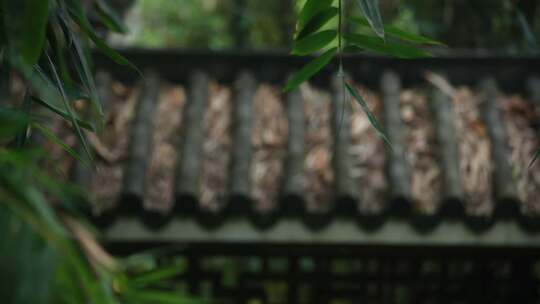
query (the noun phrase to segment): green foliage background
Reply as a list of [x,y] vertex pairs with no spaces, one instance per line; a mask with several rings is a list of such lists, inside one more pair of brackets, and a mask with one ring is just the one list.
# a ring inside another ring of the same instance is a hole
[[[246,41],[244,46],[255,49],[264,48],[290,48],[295,16],[304,4],[306,0],[278,0],[272,1],[250,0],[239,1],[225,0],[136,0],[134,13],[129,23],[134,32],[127,45],[148,47],[186,47],[219,49],[238,47],[235,30],[232,26],[235,17],[243,28],[240,32]],[[531,0],[522,1],[500,0],[451,1],[393,0],[380,0],[381,12],[385,24],[397,26],[401,29],[412,33],[425,35],[444,42],[454,49],[482,48],[495,52],[516,53],[535,52],[538,48],[537,40],[540,36],[540,7]],[[360,11],[353,0],[344,2],[347,16],[359,15]],[[242,3],[242,13],[236,15],[233,3]],[[519,14],[524,15],[525,23],[520,20]],[[355,31],[354,25],[347,25],[351,30]],[[290,5],[290,11],[285,10]]]

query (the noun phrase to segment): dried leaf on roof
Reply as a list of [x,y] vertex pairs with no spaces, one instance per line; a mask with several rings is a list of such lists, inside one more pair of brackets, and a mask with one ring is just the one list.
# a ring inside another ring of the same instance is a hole
[[301,89],[304,101],[304,107],[306,123],[306,153],[305,164],[307,184],[306,198],[308,210],[315,210],[328,208],[332,198],[332,188],[334,180],[334,175],[331,160],[332,156],[331,117],[331,103],[330,96],[326,93],[321,92],[308,85],[303,85]]
[[264,84],[258,88],[254,98],[254,106],[253,110],[254,116],[252,134],[253,156],[251,169],[252,187],[252,194],[257,204],[256,209],[260,211],[268,211],[276,206],[280,190],[278,181],[282,178],[283,163],[287,150],[288,124],[283,102],[280,97],[280,91],[278,88]]
[[177,154],[177,148],[176,141],[182,118],[182,112],[185,102],[185,94],[183,88],[179,86],[168,85],[164,85],[161,89],[156,111],[154,112],[153,123],[152,146],[152,152],[149,158],[149,164],[146,177],[147,188],[147,192],[143,202],[148,208],[164,212],[171,209],[173,205],[174,170]]
[[455,124],[458,141],[460,157],[460,168],[461,178],[465,195],[466,209],[469,214],[482,215],[489,215],[493,209],[493,203],[491,199],[492,188],[491,177],[493,166],[491,159],[490,144],[490,140],[486,131],[486,127],[481,118],[479,107],[480,100],[468,87],[459,87],[452,99],[455,113]]
[[232,104],[231,89],[216,83],[211,83],[209,99],[204,118],[204,127],[205,139],[203,143],[203,153],[201,177],[201,193],[200,200],[203,207],[212,210],[216,210],[223,205],[227,189],[227,179],[229,171],[230,152],[232,143],[231,132],[231,114]]
[[438,164],[436,152],[434,122],[431,118],[432,114],[429,110],[426,95],[415,89],[407,89],[402,91],[400,98],[402,118],[407,128],[406,150],[407,160],[411,167],[411,191],[413,199],[417,209],[424,213],[433,214],[437,209],[441,201],[441,170]]
[[533,125],[539,118],[536,114],[532,102],[528,102],[519,96],[507,96],[499,100],[502,111],[502,117],[507,134],[507,139],[510,150],[510,159],[514,170],[513,174],[517,181],[517,188],[519,198],[524,205],[522,207],[525,212],[536,215],[540,215],[540,205],[537,200],[540,196],[540,171],[535,168],[529,168],[530,159],[534,154],[540,143],[534,130]]

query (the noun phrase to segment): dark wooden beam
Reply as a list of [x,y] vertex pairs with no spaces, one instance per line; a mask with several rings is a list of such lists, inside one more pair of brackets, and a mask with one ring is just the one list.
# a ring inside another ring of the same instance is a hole
[[392,209],[396,210],[407,211],[401,209],[411,205],[404,201],[409,201],[411,196],[410,173],[410,169],[406,159],[406,128],[402,120],[400,102],[401,82],[397,74],[392,71],[385,71],[381,79],[381,89],[383,98],[384,110],[384,123],[388,137],[392,145],[392,149],[388,149],[388,164],[387,166],[389,183],[391,191]]
[[441,207],[443,214],[454,217],[459,217],[464,215],[464,208],[463,204],[464,194],[459,168],[459,149],[454,122],[455,116],[451,98],[441,90],[436,88],[432,88],[431,95],[431,106],[435,114],[437,139],[439,144],[438,149],[439,159],[442,165],[443,179],[443,188],[445,201]]
[[233,147],[230,174],[230,179],[229,190],[231,199],[228,208],[236,214],[245,214],[250,212],[253,208],[250,198],[251,186],[250,169],[253,151],[252,142],[253,99],[255,95],[257,87],[257,82],[252,74],[246,71],[242,71],[234,83],[235,101],[232,112],[233,118]]
[[188,84],[187,101],[184,112],[182,131],[180,137],[180,151],[175,180],[175,193],[176,201],[174,209],[183,215],[194,214],[198,208],[198,199],[200,192],[200,183],[202,146],[204,139],[204,128],[202,123],[206,106],[208,102],[208,97],[209,77],[205,72],[199,71],[195,71],[191,76]]
[[305,124],[304,101],[300,90],[296,90],[285,95],[288,124],[287,155],[284,166],[284,179],[282,189],[282,196],[284,205],[280,207],[287,209],[287,214],[300,214],[305,206],[305,192],[307,185],[304,166],[305,156]]
[[532,100],[537,108],[540,108],[540,77],[538,76],[532,76],[528,78],[527,83],[527,89],[529,96]]
[[146,174],[151,147],[153,123],[153,116],[159,94],[160,82],[158,74],[152,70],[145,71],[145,78],[142,90],[138,99],[134,120],[131,128],[130,139],[128,149],[128,158],[124,172],[120,209],[129,213],[137,212],[142,207],[146,186]]

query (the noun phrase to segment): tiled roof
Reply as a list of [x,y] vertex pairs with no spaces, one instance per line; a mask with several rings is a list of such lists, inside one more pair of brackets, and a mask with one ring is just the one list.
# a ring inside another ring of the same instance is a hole
[[527,166],[538,144],[538,113],[540,105],[540,80],[533,75],[538,59],[496,58],[437,58],[420,61],[404,61],[381,58],[346,57],[350,77],[384,127],[393,146],[389,148],[379,139],[358,106],[344,99],[339,79],[328,69],[312,82],[289,94],[281,93],[281,84],[301,62],[282,55],[211,54],[132,51],[131,56],[144,71],[144,79],[134,80],[129,72],[101,64],[98,79],[107,114],[107,133],[93,140],[98,160],[98,172],[74,174],[79,182],[87,183],[97,202],[97,220],[107,224],[122,215],[139,216],[152,230],[164,227],[173,218],[194,218],[204,229],[217,229],[231,219],[246,218],[258,229],[269,229],[284,219],[298,218],[310,230],[323,229],[334,221],[356,221],[359,230],[377,230],[386,222],[395,219],[407,221],[418,231],[430,231],[446,220],[463,222],[472,231],[485,231],[500,221],[515,221],[523,230],[537,231],[540,226],[540,169]]

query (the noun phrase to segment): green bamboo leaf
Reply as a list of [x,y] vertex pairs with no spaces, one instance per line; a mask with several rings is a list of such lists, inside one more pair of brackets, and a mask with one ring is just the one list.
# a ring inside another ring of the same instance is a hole
[[312,18],[320,12],[327,9],[331,7],[333,0],[307,0],[305,4],[301,10],[299,14],[298,21],[298,28],[303,28],[310,22]]
[[538,148],[535,153],[529,164],[529,169],[533,166],[536,161],[540,156],[540,148]]
[[41,68],[40,66],[36,65],[30,68],[26,66],[21,68],[20,70],[23,75],[28,82],[33,91],[39,98],[56,107],[61,106],[61,98],[60,93],[58,89]]
[[[47,102],[52,104],[61,105],[61,99],[60,92],[56,86],[49,77],[43,71],[37,64],[34,68],[34,72],[40,80],[34,81],[34,87],[40,86],[41,88],[36,90],[39,95],[44,97],[44,98],[48,97]],[[79,85],[71,81],[63,81],[61,86],[63,86],[69,101],[72,102],[83,99],[87,100],[91,98]],[[43,94],[39,94],[40,92]]]
[[385,41],[377,37],[370,36],[359,34],[348,34],[350,35],[345,35],[345,39],[350,43],[359,48],[368,50],[400,58],[409,59],[427,57],[433,56],[428,51],[412,46],[405,44],[400,44],[390,41]]
[[[88,95],[93,115],[94,121],[98,122],[101,130],[104,115],[92,72],[90,68],[89,56],[85,49],[79,36],[73,33],[69,28],[68,14],[65,8],[62,8],[57,14],[59,27],[64,29],[64,33],[68,40],[71,41],[69,51],[70,49],[70,56],[73,64],[72,65],[77,73]],[[69,92],[66,88],[66,91],[69,97]]]
[[[70,120],[70,114],[61,108],[65,106],[62,105],[62,96],[57,86],[43,71],[37,64],[30,72],[26,72],[27,78],[31,86],[37,94],[37,96],[32,96],[32,100],[45,107],[67,120]],[[82,99],[88,99],[87,95],[75,86],[68,85],[64,83],[61,83],[62,88],[70,102]],[[76,113],[73,113],[77,121],[86,129],[93,131],[95,131],[94,125],[83,121],[77,117]]]
[[2,28],[4,36],[8,41],[9,50],[11,58],[17,66],[23,64],[32,65],[36,64],[41,55],[45,43],[46,29],[49,11],[49,0],[5,0],[0,2],[4,21]]
[[[62,109],[63,106],[62,101],[63,99],[58,87],[55,85],[41,69],[38,65],[33,67],[25,66],[21,66],[19,70],[22,73],[37,96],[32,96],[33,100],[46,107],[50,110],[60,115],[65,119],[71,121],[71,114]],[[61,83],[63,89],[69,100],[76,100],[68,98],[77,98],[82,94],[71,91],[77,89],[70,87],[65,87],[65,84]],[[92,125],[81,120],[77,117],[75,113],[72,113],[79,124],[86,129],[93,131],[96,129]]]
[[351,95],[358,103],[368,118],[369,122],[376,131],[379,137],[383,139],[386,144],[392,149],[391,143],[379,122],[369,108],[366,102],[363,98],[350,84],[346,82],[345,85],[348,91]]
[[76,118],[66,94],[55,67],[49,55],[47,53],[46,56],[50,69],[53,74],[58,88],[61,93],[62,100],[67,113],[74,128],[77,136],[82,146],[84,151],[91,163],[93,163],[93,158],[90,150],[87,143],[85,135],[82,132],[79,124],[77,118]]
[[315,52],[329,45],[337,36],[337,31],[333,30],[327,30],[315,33],[295,42],[293,46],[292,54],[297,55],[307,55]]
[[58,145],[65,151],[78,161],[85,165],[89,167],[89,166],[88,162],[83,159],[75,150],[70,147],[63,141],[59,138],[52,132],[43,126],[40,126],[42,125],[36,123],[32,123],[31,126],[40,132],[48,139],[52,142]]
[[90,100],[90,95],[86,92],[84,88],[80,87],[78,84],[74,83],[69,84],[64,82],[64,88],[69,100],[73,102],[81,100]]
[[327,51],[321,55],[317,58],[313,60],[296,73],[294,75],[291,80],[288,81],[284,89],[284,93],[295,89],[301,84],[312,77],[316,73],[322,69],[325,66],[333,59],[337,52],[337,48],[332,48]]
[[127,59],[117,52],[108,46],[106,42],[100,37],[96,34],[90,23],[87,18],[81,5],[80,1],[76,0],[67,1],[68,6],[68,10],[74,22],[81,28],[82,32],[90,38],[94,43],[99,50],[100,50],[111,59],[118,64],[127,66],[133,69],[142,75],[141,71],[132,63]]
[[538,42],[526,18],[520,9],[516,9],[516,12],[517,20],[522,31],[524,36],[525,40],[531,49],[536,50],[540,49],[539,48]]
[[[50,103],[54,105],[61,106],[61,96],[60,92],[56,86],[46,73],[37,65],[35,65],[32,74],[30,77],[34,85],[34,88],[43,99]],[[71,84],[66,82],[62,82],[62,85],[68,98],[71,102],[83,99],[90,99],[87,93],[83,92],[79,86],[75,84]]]
[[127,28],[123,21],[118,15],[114,9],[110,7],[107,1],[101,0],[94,0],[94,4],[99,15],[101,22],[109,29],[116,32],[121,33],[127,33]]
[[29,117],[21,111],[16,109],[10,108],[0,107],[0,140],[3,140],[11,138],[26,128],[27,125],[30,121]]
[[95,34],[92,29],[88,28],[83,28],[83,30],[99,49],[104,53],[111,59],[118,64],[127,66],[132,69],[136,71],[140,76],[143,73],[131,62],[119,53],[114,50],[107,45],[105,41]]
[[[64,110],[55,106],[50,103],[46,102],[43,100],[34,96],[32,96],[32,100],[45,107],[55,113],[59,115],[63,118],[71,122],[71,118],[69,114]],[[96,129],[93,124],[92,124],[77,117],[75,113],[73,113],[78,124],[83,128],[90,131],[94,132],[97,130]]]
[[377,35],[383,39],[384,39],[385,35],[384,27],[380,13],[378,8],[379,2],[378,0],[357,0],[358,5],[359,5],[364,16],[367,20],[370,26]]
[[80,41],[77,36],[73,36],[73,45],[75,49],[77,56],[72,53],[73,60],[75,63],[75,68],[79,75],[79,77],[89,93],[90,97],[90,103],[97,122],[98,122],[101,129],[103,123],[104,115],[102,107],[101,102],[94,79],[86,57],[87,54],[84,51]]
[[[51,232],[56,235],[63,235],[65,231],[58,221],[55,214],[50,205],[45,199],[42,192],[31,183],[23,183],[20,177],[22,172],[29,173],[26,162],[19,165],[16,172],[20,174],[8,174],[0,175],[0,184],[3,185],[1,194],[7,194],[14,200],[14,204],[6,204],[15,209],[33,219],[34,225],[46,228],[47,232],[42,231],[39,233],[44,233]],[[20,158],[21,154],[15,157]],[[6,156],[5,154],[1,156]]]
[[[28,125],[26,125],[20,129],[20,131],[17,135],[15,141],[16,147],[21,148],[26,144],[28,132],[27,133],[29,124],[28,126],[29,120],[27,124]],[[32,101],[31,96],[29,91],[27,90],[24,97],[21,109],[22,109],[22,113],[28,117],[30,114],[32,105]]]
[[159,283],[159,282],[176,276],[184,271],[185,271],[185,267],[181,267],[184,265],[171,265],[173,266],[166,267],[146,273],[139,275],[136,277],[132,278],[130,283],[138,287],[136,288],[146,287],[155,283]]
[[301,29],[296,37],[296,40],[299,40],[317,31],[326,24],[333,18],[338,15],[338,9],[334,7],[331,7],[322,11],[317,14],[306,24],[304,28]]
[[[411,33],[400,29],[394,26],[390,25],[384,26],[385,34],[392,37],[411,42],[420,44],[435,45],[445,45],[440,42],[424,36]],[[363,26],[368,27],[371,25],[367,22],[365,18],[351,17],[351,21]]]

